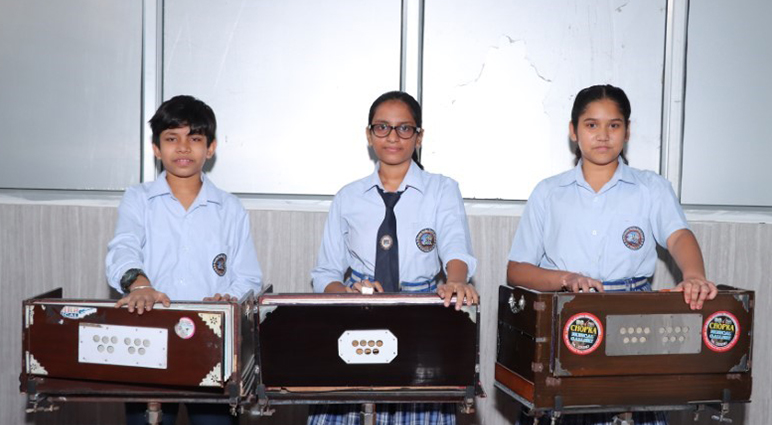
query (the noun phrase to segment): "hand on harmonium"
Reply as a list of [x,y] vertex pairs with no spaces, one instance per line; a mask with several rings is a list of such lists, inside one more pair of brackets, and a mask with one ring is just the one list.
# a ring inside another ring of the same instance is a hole
[[375,292],[384,292],[381,284],[376,281],[364,280],[357,282],[351,287],[346,288],[347,292],[351,292],[354,293],[358,292],[367,295],[371,295]]
[[603,283],[599,281],[577,273],[569,272],[562,277],[561,285],[562,283],[562,289],[572,292],[604,292]]
[[237,302],[238,298],[229,294],[222,294],[216,293],[214,296],[210,297],[206,297],[202,300],[205,301],[216,301]]
[[164,293],[155,290],[149,283],[146,285],[139,285],[131,287],[129,293],[115,304],[116,309],[126,305],[129,313],[133,313],[136,308],[137,314],[141,315],[145,311],[151,311],[155,303],[162,303],[165,307],[169,307],[171,304],[169,297]]
[[685,303],[689,304],[692,310],[702,309],[704,301],[714,299],[718,292],[716,285],[703,277],[694,277],[686,278],[672,290],[678,292],[683,292]]
[[464,302],[468,305],[478,304],[479,300],[479,296],[473,285],[458,281],[449,281],[445,283],[437,286],[437,294],[444,299],[444,303],[446,307],[450,306],[451,300],[453,295],[456,294],[456,301],[455,306],[456,310],[460,309]]

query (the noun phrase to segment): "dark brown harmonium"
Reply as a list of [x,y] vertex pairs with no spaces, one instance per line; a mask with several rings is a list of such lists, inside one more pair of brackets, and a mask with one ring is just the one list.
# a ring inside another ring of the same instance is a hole
[[470,410],[476,395],[482,394],[479,378],[479,330],[480,318],[478,306],[446,307],[436,294],[402,294],[366,294],[270,294],[259,297],[258,351],[260,370],[258,374],[258,398],[263,407],[270,403],[279,404],[429,402],[458,403]]
[[642,410],[698,409],[706,405],[719,404],[724,415],[729,403],[750,401],[754,292],[721,286],[717,298],[706,302],[701,310],[690,310],[681,293],[673,292],[597,293],[540,292],[519,287],[501,286],[499,290],[497,355],[495,371],[496,386],[526,406],[535,416],[543,413],[620,412]]
[[226,403],[235,408],[253,403],[255,379],[254,332],[255,297],[250,293],[237,302],[175,302],[168,308],[158,305],[152,310],[143,314],[129,313],[126,308],[114,308],[115,301],[100,300],[62,299],[60,289],[23,302],[23,323],[21,391],[27,394],[29,411],[50,409],[54,403],[64,401],[168,401]]

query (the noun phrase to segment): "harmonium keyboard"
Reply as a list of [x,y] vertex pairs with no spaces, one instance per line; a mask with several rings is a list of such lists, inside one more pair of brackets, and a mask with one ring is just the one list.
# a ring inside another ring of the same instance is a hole
[[255,326],[256,300],[251,292],[238,302],[174,302],[168,309],[157,303],[153,310],[143,314],[131,313],[125,308],[114,308],[115,301],[99,300],[63,299],[59,289],[23,302],[23,324],[21,390],[27,397],[29,411],[53,409],[57,402],[72,401],[200,402],[229,404],[235,410],[254,403],[255,369]]
[[478,306],[446,307],[436,294],[400,294],[266,294],[258,298],[258,400],[262,407],[272,404],[298,404],[427,402],[458,403],[467,411],[471,410],[476,396],[483,394],[479,379],[479,342],[480,314]]
[[554,415],[591,412],[626,412],[640,410],[698,409],[708,405],[720,406],[723,418],[729,403],[750,401],[754,298],[753,292],[720,285],[717,297],[706,302],[701,310],[691,310],[680,292],[589,293],[541,292],[520,287],[500,286],[498,303],[498,341],[495,371],[495,386],[524,405],[535,417],[550,411]]

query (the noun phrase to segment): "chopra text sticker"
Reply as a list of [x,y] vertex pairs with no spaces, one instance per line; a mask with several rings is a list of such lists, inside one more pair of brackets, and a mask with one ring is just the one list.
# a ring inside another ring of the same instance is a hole
[[581,355],[585,355],[594,352],[600,345],[603,338],[603,328],[601,322],[595,315],[588,313],[578,313],[571,317],[566,323],[563,332],[563,339],[566,346],[571,352]]
[[724,352],[730,350],[737,342],[740,332],[740,328],[738,320],[734,315],[727,311],[718,311],[707,318],[703,327],[703,340],[708,348],[716,352]]

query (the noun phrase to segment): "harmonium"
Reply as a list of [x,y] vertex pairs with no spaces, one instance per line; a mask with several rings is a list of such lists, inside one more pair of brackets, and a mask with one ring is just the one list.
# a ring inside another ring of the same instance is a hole
[[462,411],[471,411],[476,396],[483,394],[479,379],[479,340],[480,314],[478,306],[446,307],[436,294],[264,294],[258,298],[258,361],[259,365],[257,394],[259,405],[264,408],[279,404],[313,404],[350,403],[361,404],[409,402],[455,403],[462,406]]
[[730,403],[750,401],[753,328],[754,292],[720,285],[717,298],[705,302],[702,310],[691,310],[680,292],[636,292],[594,293],[540,292],[520,287],[501,286],[499,290],[497,355],[495,370],[495,386],[524,405],[532,416],[598,412],[628,412],[642,410],[663,410],[700,409],[706,406],[719,407],[722,420]]
[[143,314],[131,313],[125,308],[114,308],[115,301],[99,300],[63,299],[59,289],[23,302],[22,370],[20,376],[21,392],[27,395],[28,411],[52,410],[57,402],[83,401],[192,402],[229,404],[234,412],[254,403],[255,371],[255,327],[256,299],[251,292],[237,302],[174,302],[168,309],[157,303],[153,310]]
[[[27,395],[28,411],[52,410],[58,402],[99,401],[224,403],[230,405],[234,414],[271,415],[274,405],[350,403],[373,407],[375,403],[419,402],[454,403],[471,412],[476,395],[484,395],[479,380],[479,333],[480,315],[478,306],[446,307],[436,294],[270,294],[270,285],[255,296],[250,293],[237,302],[173,302],[168,309],[157,303],[153,310],[140,315],[123,308],[114,308],[115,301],[63,299],[60,289],[23,302],[23,325],[21,391]],[[148,417],[159,418],[150,408]]]

